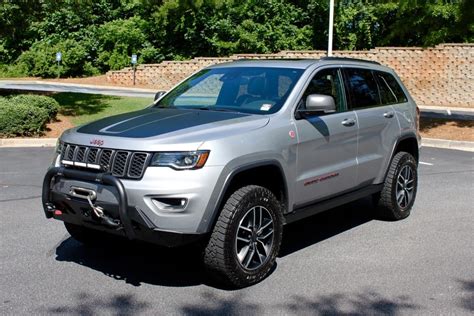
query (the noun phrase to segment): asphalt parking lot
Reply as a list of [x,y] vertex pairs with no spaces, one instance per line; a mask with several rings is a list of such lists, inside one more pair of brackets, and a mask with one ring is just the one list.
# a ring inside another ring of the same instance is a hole
[[52,156],[52,148],[0,148],[0,315],[65,314],[81,315],[106,314],[134,315],[141,314],[168,315],[178,314],[193,315],[241,315],[387,314],[438,314],[473,315],[474,308],[474,153],[431,148],[422,148],[417,201],[410,217],[400,222],[387,222],[376,220],[370,215],[371,203],[367,198],[290,225],[285,228],[282,249],[273,272],[266,280],[252,287],[233,291],[215,286],[203,273],[196,255],[188,249],[171,250],[140,244],[128,243],[107,247],[84,247],[68,236],[61,222],[45,219],[41,208],[40,195],[42,178]]

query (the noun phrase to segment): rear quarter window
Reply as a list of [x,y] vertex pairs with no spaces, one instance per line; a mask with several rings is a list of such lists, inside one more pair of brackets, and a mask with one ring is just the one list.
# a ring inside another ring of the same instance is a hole
[[[383,72],[377,71],[376,76],[379,83],[380,90],[382,98],[382,101],[388,102],[383,104],[404,103],[408,101],[406,96],[398,82],[392,74]],[[388,87],[389,91],[385,91]],[[384,101],[384,95],[386,98]]]

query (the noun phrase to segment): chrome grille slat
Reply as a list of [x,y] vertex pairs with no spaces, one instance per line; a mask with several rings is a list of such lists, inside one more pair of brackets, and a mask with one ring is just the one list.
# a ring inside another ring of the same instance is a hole
[[75,153],[75,149],[76,151],[77,146],[73,145],[68,145],[65,159],[69,161],[74,161]]
[[86,162],[90,164],[94,164],[96,163],[99,152],[99,149],[97,148],[89,148],[89,149]]
[[133,152],[131,159],[131,163],[130,163],[127,175],[131,178],[140,178],[142,175],[146,166],[146,163],[148,159],[149,154],[147,153],[139,152],[135,152],[134,154]]
[[114,160],[112,166],[112,170],[111,170],[113,175],[121,177],[125,175],[126,166],[128,161],[128,158],[130,154],[130,152],[126,151],[118,151],[115,155]]
[[142,177],[146,169],[149,158],[151,155],[150,153],[121,150],[108,149],[64,143],[61,148],[61,162],[69,168],[79,168],[94,169],[97,171],[110,172],[115,176],[120,178],[139,179]]
[[79,146],[77,150],[75,161],[80,162],[84,162],[86,151],[87,147],[83,146]]
[[68,146],[65,144],[64,143],[61,147],[60,161],[62,161],[64,159],[67,149]]
[[99,160],[99,165],[106,171],[110,171],[111,169],[111,164],[114,152],[114,150],[107,149],[103,149],[105,150],[102,150]]

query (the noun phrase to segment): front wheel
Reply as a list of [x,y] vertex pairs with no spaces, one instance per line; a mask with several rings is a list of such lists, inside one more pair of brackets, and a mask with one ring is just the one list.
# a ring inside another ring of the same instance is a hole
[[233,193],[226,202],[221,212],[204,252],[204,264],[212,274],[217,276],[226,283],[234,287],[244,287],[258,282],[268,275],[275,262],[281,244],[283,219],[280,204],[272,192],[262,186],[250,185],[241,188]]
[[410,154],[406,152],[398,152],[393,158],[384,182],[382,190],[379,194],[374,195],[374,200],[377,206],[378,214],[383,218],[390,220],[399,220],[408,217],[415,200],[417,191],[417,163],[414,157]]

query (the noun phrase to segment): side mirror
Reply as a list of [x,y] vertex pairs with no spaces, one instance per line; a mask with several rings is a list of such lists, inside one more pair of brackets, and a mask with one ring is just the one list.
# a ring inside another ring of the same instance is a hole
[[159,91],[155,94],[154,101],[156,101],[161,98],[165,93],[166,95],[166,91]]
[[307,97],[306,102],[306,111],[315,112],[331,113],[336,111],[336,108],[334,99],[332,96],[317,94],[312,94]]
[[311,116],[317,114],[324,114],[336,112],[336,108],[334,99],[332,96],[317,94],[312,94],[307,96],[306,101],[306,107],[303,109],[299,109],[296,114],[297,114],[297,119],[302,118],[306,116]]

